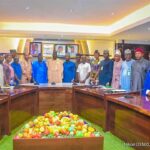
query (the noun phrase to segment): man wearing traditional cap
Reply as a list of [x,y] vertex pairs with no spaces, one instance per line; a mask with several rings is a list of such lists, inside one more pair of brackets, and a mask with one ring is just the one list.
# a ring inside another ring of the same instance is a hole
[[113,88],[118,89],[120,88],[120,77],[121,71],[122,61],[121,54],[120,50],[116,50],[115,53],[114,61],[115,59],[114,64],[113,71],[112,86]]
[[29,54],[24,54],[24,58],[21,62],[21,65],[23,73],[22,78],[22,83],[30,83],[31,79],[32,71],[31,63]]
[[141,91],[143,88],[145,77],[147,72],[150,65],[150,62],[147,60],[143,58],[144,54],[144,50],[141,48],[136,48],[135,51],[135,55],[136,59],[134,63],[132,64],[131,71],[132,71],[131,74],[131,87],[132,91]]
[[[8,65],[5,63],[6,61],[4,63],[4,55],[2,54],[0,54],[0,86],[5,86],[3,85],[8,86],[10,83],[11,75],[11,71]],[[12,69],[13,71],[13,68]]]
[[15,81],[16,85],[20,84],[22,79],[22,68],[19,62],[19,58],[17,55],[14,59],[13,63],[11,65],[14,71],[15,77]]
[[[76,63],[75,61],[76,68],[76,72],[79,65],[81,62],[81,56],[83,56],[79,53],[77,53],[76,56]],[[79,82],[78,75],[77,71],[76,73],[75,82]]]
[[96,78],[99,74],[99,83],[100,85],[104,85],[104,86],[108,84],[111,85],[112,78],[113,68],[113,62],[114,61],[110,60],[109,56],[109,52],[108,50],[104,50],[103,53],[104,60],[102,60],[99,66],[99,69],[97,74],[95,78],[96,80]]
[[12,58],[10,64],[13,63],[14,59],[17,55],[17,54],[16,50],[10,50],[10,53]]
[[12,58],[11,54],[6,54],[5,57],[4,65],[7,66],[8,69],[6,71],[7,76],[6,77],[6,83],[9,84],[10,84],[10,81],[13,80],[14,80],[15,74],[14,76],[14,71],[11,65]]
[[90,64],[86,62],[86,56],[84,55],[82,56],[81,57],[81,62],[78,67],[77,70],[79,82],[87,85],[89,84],[90,78],[89,79],[90,76],[91,68]]
[[49,82],[61,83],[62,82],[63,74],[63,61],[57,58],[57,51],[53,51],[53,58],[47,61],[48,69],[48,78]]
[[4,59],[3,54],[0,54],[0,87],[3,86],[4,86],[4,70],[3,63]]
[[134,61],[132,58],[132,54],[130,49],[126,49],[124,53],[125,55],[125,60],[122,64],[121,68],[120,83],[121,89],[123,89],[127,91],[130,91],[131,89],[131,66]]
[[78,66],[81,62],[81,56],[83,56],[79,53],[77,53],[76,56],[76,60],[75,65],[76,63],[76,68],[77,70]]
[[75,79],[76,73],[76,66],[74,62],[70,61],[70,55],[68,52],[65,57],[66,60],[63,64],[63,82],[66,83],[70,83]]
[[100,62],[100,58],[99,60],[100,54],[98,50],[95,50],[94,54],[94,58],[91,62],[91,75],[90,73],[91,80],[95,79],[95,77],[97,74],[99,70]]
[[38,60],[33,62],[32,65],[32,74],[34,83],[40,84],[41,83],[48,83],[48,79],[47,72],[48,69],[46,63],[43,59],[43,57],[41,53],[39,54],[38,55]]

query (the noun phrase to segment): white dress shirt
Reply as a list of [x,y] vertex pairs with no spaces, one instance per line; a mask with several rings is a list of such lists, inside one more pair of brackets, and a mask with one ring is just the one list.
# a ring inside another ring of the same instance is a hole
[[[78,65],[77,73],[78,71],[80,78],[80,80],[85,80],[85,79],[89,72],[90,74],[91,71],[91,67],[89,63],[83,63],[85,64],[81,63]],[[89,77],[85,82],[85,84],[89,84]]]
[[0,64],[0,86],[4,86],[4,73],[2,64]]

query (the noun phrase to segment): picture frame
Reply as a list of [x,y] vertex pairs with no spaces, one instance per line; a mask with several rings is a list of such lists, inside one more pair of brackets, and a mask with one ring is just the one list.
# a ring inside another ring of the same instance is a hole
[[67,44],[67,53],[69,53],[71,58],[74,57],[72,58],[76,57],[76,55],[79,51],[79,45],[77,44]]
[[66,44],[55,44],[55,48],[54,48],[57,53],[57,56],[60,57],[65,57],[66,53]]
[[42,43],[40,42],[30,42],[30,55],[34,56],[38,56],[38,54],[42,53]]
[[42,48],[43,56],[46,57],[52,57],[54,49],[54,44],[47,43],[43,43]]

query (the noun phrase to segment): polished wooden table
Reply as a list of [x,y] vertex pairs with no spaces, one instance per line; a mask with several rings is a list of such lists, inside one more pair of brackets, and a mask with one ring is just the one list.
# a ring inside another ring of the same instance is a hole
[[[144,97],[142,97],[136,93],[130,93],[134,98],[126,98],[123,96],[129,93],[112,93],[107,89],[74,86],[71,84],[59,84],[53,85],[49,84],[37,85],[30,84],[29,86],[24,85],[14,89],[5,90],[3,96],[2,100],[0,103],[0,117],[6,116],[10,117],[10,124],[6,121],[4,122],[9,124],[6,128],[8,129],[4,131],[9,132],[9,128],[13,129],[17,127],[25,121],[35,115],[43,114],[51,110],[58,111],[71,111],[78,114],[82,117],[88,120],[101,126],[105,131],[110,131],[114,134],[127,142],[145,142],[150,142],[150,101]],[[3,132],[4,125],[0,120],[1,128],[1,132]],[[9,116],[7,110],[9,110]],[[140,147],[135,148],[140,149]],[[6,108],[9,106],[9,109]]]
[[105,131],[106,123],[106,102],[105,104],[106,95],[114,95],[118,93],[122,94],[122,92],[117,92],[111,93],[109,89],[95,88],[91,88],[87,87],[83,88],[74,87],[73,94],[73,99],[72,106],[73,112],[78,114],[88,120],[94,123],[100,125]]
[[72,97],[72,84],[60,84],[62,83],[54,85],[48,84],[42,84],[38,86],[39,88],[39,114],[43,114],[48,112],[52,110],[53,111],[59,111],[57,112],[64,111],[71,111]]
[[9,104],[9,108],[10,122],[9,127],[10,125],[10,130],[14,129],[33,116],[38,115],[39,102],[38,99],[38,88],[36,87],[24,87],[20,86],[13,89],[6,89],[3,91],[3,95],[8,95],[10,97]]
[[73,87],[79,87],[81,88],[85,86],[80,84],[74,85],[71,83],[56,83],[55,85],[49,84],[42,84],[38,85],[30,84],[25,84],[21,86],[33,86],[38,87],[39,91],[39,114],[42,115],[52,110],[53,111],[59,111],[57,112],[64,111],[72,111],[72,101],[73,91]]
[[105,128],[105,120],[106,116],[105,109],[104,92],[94,88],[93,89],[87,88],[74,88],[73,103],[72,102],[73,113],[76,113],[88,120],[99,125],[103,128]]
[[[64,138],[58,139],[60,138],[44,139],[14,139],[13,144],[14,142],[14,150],[18,150],[22,149],[25,150],[29,150],[34,148],[38,150],[43,148],[46,150],[51,149],[56,150],[63,150],[61,149],[68,150],[72,149],[85,150],[92,150],[90,149],[97,150],[102,150],[103,148],[103,137],[101,136],[102,137],[80,138]],[[72,111],[72,101],[73,89],[74,85],[70,84],[66,84],[62,83],[63,84],[50,85],[52,84],[46,84],[34,85],[37,86],[39,90],[39,114],[43,114],[51,110],[58,111]],[[33,85],[33,84],[27,85],[29,86],[33,86]]]
[[2,136],[10,133],[9,124],[9,97],[7,96],[0,95],[0,138],[1,140]]
[[135,148],[141,150],[149,150],[150,148],[150,98],[146,97],[141,97],[140,94],[128,94],[132,96],[130,99],[130,97],[126,98],[122,95],[123,96],[120,95],[106,96],[107,102],[106,101],[107,113],[107,130],[112,132],[115,135],[122,139],[127,143],[125,144],[136,144]]

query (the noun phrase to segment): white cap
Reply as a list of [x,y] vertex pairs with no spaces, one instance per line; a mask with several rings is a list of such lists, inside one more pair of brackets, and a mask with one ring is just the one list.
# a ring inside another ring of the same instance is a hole
[[129,49],[127,49],[123,52],[126,54],[131,54],[131,50]]
[[119,49],[118,49],[116,50],[115,51],[115,55],[120,55],[121,57],[121,53]]

